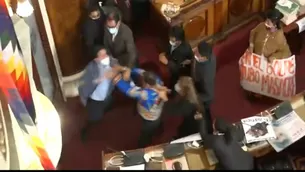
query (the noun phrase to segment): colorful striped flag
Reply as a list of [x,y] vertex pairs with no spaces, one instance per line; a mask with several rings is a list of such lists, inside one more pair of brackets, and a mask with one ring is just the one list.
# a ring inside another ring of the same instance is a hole
[[36,114],[33,100],[28,76],[26,68],[23,61],[23,57],[10,16],[8,15],[8,11],[6,5],[5,0],[0,0],[0,87],[4,94],[16,119],[24,134],[25,141],[29,142],[33,150],[39,158],[42,166],[46,170],[56,170],[45,148],[44,144],[38,135],[38,132],[36,126],[33,121],[35,118]]

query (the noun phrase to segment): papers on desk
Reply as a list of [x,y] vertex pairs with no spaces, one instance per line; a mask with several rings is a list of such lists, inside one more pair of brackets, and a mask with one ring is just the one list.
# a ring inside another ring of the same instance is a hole
[[245,135],[246,141],[248,143],[256,142],[274,138],[276,138],[276,137],[275,133],[271,124],[271,120],[269,117],[253,116],[254,117],[245,118],[241,120]]
[[145,170],[145,164],[139,164],[141,165],[137,165],[125,167],[120,167],[120,170]]
[[287,115],[277,120],[271,122],[274,129],[277,138],[276,139],[268,140],[268,141],[273,148],[278,152],[279,152],[286,148],[303,137],[305,136],[305,122],[293,111]]
[[305,17],[301,19],[296,22],[296,24],[297,24],[299,29],[299,33],[305,30]]
[[196,141],[202,140],[202,139],[199,133],[195,133],[197,134],[193,134],[189,136],[178,139],[171,142],[170,143],[170,144],[185,143]]

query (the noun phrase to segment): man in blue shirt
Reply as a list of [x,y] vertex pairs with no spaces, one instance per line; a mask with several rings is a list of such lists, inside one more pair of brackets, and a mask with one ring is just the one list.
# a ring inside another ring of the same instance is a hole
[[101,46],[98,46],[94,48],[95,55],[96,53],[96,58],[93,60],[86,66],[84,75],[81,79],[81,82],[79,88],[79,95],[81,99],[82,104],[86,107],[88,115],[88,122],[82,130],[81,134],[83,141],[89,128],[95,123],[98,122],[109,107],[111,103],[111,98],[112,100],[111,94],[114,88],[112,84],[112,77],[113,67],[118,64],[116,59],[109,56],[105,48]]
[[131,77],[137,77],[139,76],[143,78],[143,86],[139,87],[134,85],[129,81],[124,80],[120,74],[116,76],[113,81],[117,88],[122,92],[129,97],[137,99],[137,110],[143,120],[143,123],[139,140],[138,145],[141,148],[148,146],[151,142],[152,138],[156,131],[161,125],[161,118],[160,118],[165,101],[167,101],[167,91],[165,87],[161,86],[162,84],[161,80],[153,73],[136,68],[132,68],[131,71]]

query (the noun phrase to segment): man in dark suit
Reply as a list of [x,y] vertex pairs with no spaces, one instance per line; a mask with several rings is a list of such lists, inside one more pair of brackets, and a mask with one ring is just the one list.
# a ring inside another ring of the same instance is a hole
[[[199,122],[199,126],[200,130],[199,132],[206,147],[213,150],[219,163],[216,169],[223,170],[254,170],[254,158],[249,152],[245,152],[241,147],[241,146],[235,138],[233,132],[232,127],[228,123],[221,119],[216,119],[214,124],[210,124],[202,118]],[[213,125],[214,130],[215,131],[211,133],[207,132],[208,125]]]
[[87,9],[88,11],[88,16],[85,21],[83,25],[83,37],[86,51],[88,56],[93,59],[94,57],[95,59],[95,55],[93,51],[93,47],[96,45],[103,45],[104,29],[104,18],[105,20],[104,14],[100,9],[98,5],[89,4]]
[[214,98],[214,90],[216,70],[216,58],[213,52],[212,46],[207,43],[203,41],[199,43],[197,47],[194,51],[195,56],[194,57],[192,65],[192,76],[199,94],[199,98],[201,102],[204,105],[205,109],[205,117],[207,121],[207,122],[212,123],[211,113],[210,108],[210,106]]
[[185,36],[183,28],[179,26],[175,26],[170,29],[169,36],[169,44],[167,49],[165,53],[160,54],[159,59],[163,64],[167,65],[170,73],[171,78],[170,81],[170,89],[174,90],[174,86],[176,83],[180,75],[188,75],[189,71],[189,64],[191,64],[191,60],[194,57],[192,49],[188,42],[185,40]]
[[104,45],[108,48],[106,49],[110,50],[111,55],[119,61],[120,65],[132,68],[136,65],[137,59],[137,52],[136,47],[134,41],[133,34],[130,28],[121,21],[121,16],[119,12],[117,10],[113,9],[106,17],[106,26],[104,38]]

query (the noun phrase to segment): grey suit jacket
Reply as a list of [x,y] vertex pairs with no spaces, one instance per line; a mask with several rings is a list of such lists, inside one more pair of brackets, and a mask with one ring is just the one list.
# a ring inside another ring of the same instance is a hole
[[137,52],[133,37],[132,31],[131,30],[128,26],[123,23],[121,23],[117,34],[113,42],[112,37],[107,28],[105,28],[104,39],[104,46],[110,51],[111,55],[119,61],[120,65],[125,66],[132,68],[135,64],[135,63],[137,56]]
[[[92,81],[97,80],[100,75],[100,71],[97,62],[94,60],[93,60],[86,66],[84,75],[82,76],[78,90],[79,90],[79,94],[82,104],[86,106],[87,101],[88,99],[96,88],[98,84]],[[110,66],[112,67],[117,64],[118,64],[118,61],[116,59],[112,58],[110,58]]]

